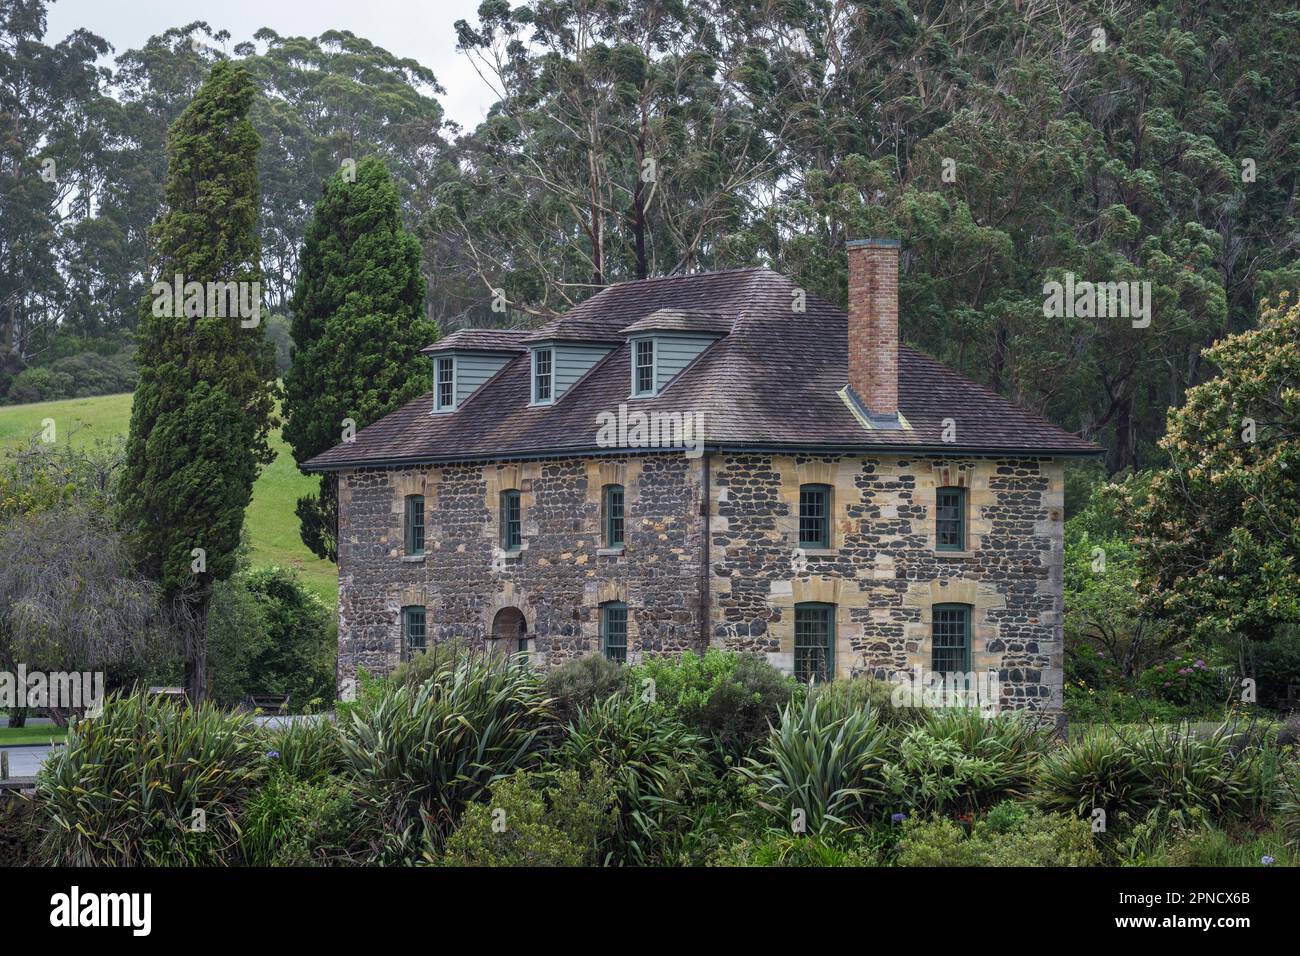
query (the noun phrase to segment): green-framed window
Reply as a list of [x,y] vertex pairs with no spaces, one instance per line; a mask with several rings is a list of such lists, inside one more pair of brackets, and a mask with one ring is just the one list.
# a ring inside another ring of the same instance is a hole
[[603,488],[603,505],[604,547],[609,548],[623,547],[625,539],[624,505],[625,499],[623,485],[611,484]]
[[936,537],[936,549],[943,551],[962,551],[966,549],[966,490],[960,487],[940,487],[936,493],[936,511],[935,515]]
[[633,395],[652,395],[655,391],[655,343],[653,338],[634,339]]
[[625,663],[627,658],[627,607],[625,603],[616,601],[600,604],[600,625],[602,652],[607,659],[619,663]]
[[795,605],[794,675],[802,683],[828,681],[834,677],[835,619],[836,605],[823,603],[809,602]]
[[830,531],[831,487],[824,484],[802,484],[800,488],[799,517],[799,547],[804,548],[814,548],[825,549],[830,547]]
[[507,551],[515,551],[520,550],[522,543],[521,499],[520,492],[515,489],[502,492],[500,502],[501,542],[502,548]]
[[533,362],[533,404],[550,403],[553,399],[553,376],[554,354],[553,350],[548,348],[534,350],[532,354]]
[[404,539],[406,555],[423,555],[425,550],[425,524],[424,497],[420,495],[409,495],[405,498]]
[[436,359],[435,376],[435,395],[436,399],[435,410],[440,411],[450,411],[455,409],[455,361],[453,356],[441,356]]
[[971,606],[962,604],[937,604],[932,607],[932,670],[937,673],[968,673],[971,669]]
[[402,608],[401,613],[404,646],[407,659],[427,648],[426,617],[426,609],[422,606],[407,606]]

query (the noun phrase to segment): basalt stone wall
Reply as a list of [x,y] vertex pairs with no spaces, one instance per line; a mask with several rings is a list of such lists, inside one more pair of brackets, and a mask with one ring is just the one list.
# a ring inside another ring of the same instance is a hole
[[[1006,705],[1059,711],[1061,705],[1063,464],[1053,460],[807,457],[716,454],[710,458],[710,640],[715,647],[762,652],[779,668],[793,670],[794,604],[812,600],[836,605],[836,673],[884,675],[929,664],[932,607],[944,603],[968,604],[972,610],[972,667],[998,670]],[[425,606],[429,644],[457,637],[513,652],[518,632],[493,629],[494,621],[524,617],[535,663],[547,667],[600,649],[599,604],[615,600],[628,604],[628,658],[701,649],[699,609],[703,539],[701,460],[668,453],[616,459],[557,459],[505,464],[484,462],[407,469],[354,471],[340,475],[340,690],[345,693],[358,668],[386,674],[402,659],[401,607]],[[798,487],[809,482],[832,487],[831,547],[810,552],[798,549]],[[967,548],[958,553],[935,550],[935,488],[956,485],[967,489]],[[625,486],[625,548],[614,551],[602,547],[602,489],[611,483]],[[521,492],[523,548],[512,554],[500,549],[499,495],[510,488]],[[412,493],[425,498],[426,552],[418,558],[404,556],[403,499]]]
[[[428,643],[458,638],[513,653],[518,637],[516,608],[523,616],[534,662],[547,667],[600,649],[599,605],[619,600],[628,606],[628,658],[699,648],[702,538],[700,463],[679,454],[618,459],[558,459],[504,464],[483,462],[407,469],[353,471],[340,475],[340,574],[339,683],[344,694],[360,667],[375,675],[389,672],[405,655],[400,610],[407,605],[425,606]],[[621,550],[603,547],[602,492],[611,483],[625,488],[625,545]],[[404,499],[413,493],[425,496],[425,554],[415,557],[404,555]],[[520,491],[523,547],[517,552],[502,551],[499,500],[505,490]],[[493,627],[501,612],[512,627]]]
[[[1003,706],[1059,711],[1062,701],[1063,463],[1051,460],[746,456],[724,456],[714,460],[712,535],[713,644],[763,653],[781,669],[793,669],[795,604],[822,601],[836,606],[835,668],[838,675],[871,674],[884,677],[901,670],[930,669],[932,608],[937,604],[965,604],[971,607],[971,659],[974,672],[998,671]],[[832,487],[831,547],[806,551],[798,549],[799,485],[824,484]],[[967,542],[961,553],[935,550],[935,490],[946,485],[967,488]]]

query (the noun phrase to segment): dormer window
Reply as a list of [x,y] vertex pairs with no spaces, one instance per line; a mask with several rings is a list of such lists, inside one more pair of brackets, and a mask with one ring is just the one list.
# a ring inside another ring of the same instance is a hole
[[435,372],[435,411],[454,411],[456,405],[455,382],[455,359],[451,356],[442,356],[437,358]]
[[532,404],[550,404],[553,399],[553,350],[549,348],[533,349]]
[[634,340],[633,386],[632,390],[634,396],[647,396],[655,394],[655,339],[647,338]]

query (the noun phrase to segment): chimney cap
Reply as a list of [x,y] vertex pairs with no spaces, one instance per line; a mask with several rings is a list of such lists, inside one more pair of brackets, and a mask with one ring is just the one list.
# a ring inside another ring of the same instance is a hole
[[901,240],[892,238],[861,238],[847,240],[846,245],[847,248],[899,248],[901,245]]

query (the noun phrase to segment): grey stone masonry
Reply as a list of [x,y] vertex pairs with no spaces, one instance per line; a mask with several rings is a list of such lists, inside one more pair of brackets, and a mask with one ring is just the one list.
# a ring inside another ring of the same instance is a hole
[[[887,674],[930,664],[932,608],[940,603],[969,606],[971,669],[998,671],[1004,706],[1057,712],[1062,703],[1063,462],[1055,458],[747,455],[717,452],[694,460],[678,453],[445,464],[396,469],[359,469],[340,473],[339,684],[344,694],[359,670],[386,674],[405,656],[401,608],[424,607],[429,644],[457,637],[513,653],[521,614],[533,663],[548,667],[601,649],[599,606],[612,600],[626,604],[628,661],[713,646],[761,653],[787,672],[794,667],[794,606],[804,601],[834,605],[834,664],[837,675]],[[806,483],[830,487],[830,547],[814,550],[798,548],[799,490]],[[965,488],[967,540],[961,552],[936,549],[935,496],[940,487]],[[605,548],[602,514],[603,489],[609,484],[625,487],[625,545],[620,549]],[[407,495],[424,497],[425,554],[405,555],[404,518]],[[503,550],[499,502],[504,491],[518,491],[521,505],[521,548]],[[708,622],[701,628],[702,589],[707,581]]]

